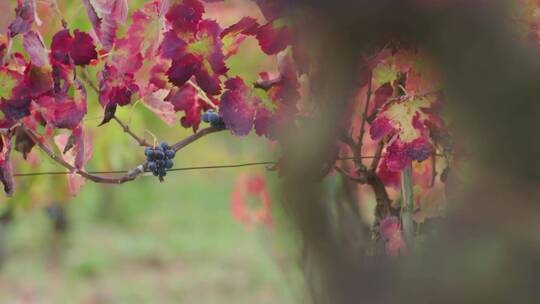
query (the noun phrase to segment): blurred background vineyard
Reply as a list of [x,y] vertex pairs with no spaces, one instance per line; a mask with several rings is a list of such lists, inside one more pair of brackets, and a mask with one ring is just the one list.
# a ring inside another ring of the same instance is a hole
[[[70,196],[65,175],[16,178],[16,195],[11,199],[2,199],[1,209],[13,208],[13,220],[0,223],[0,303],[288,303],[297,302],[299,295],[293,291],[301,280],[291,253],[293,240],[278,236],[282,225],[278,223],[271,232],[264,227],[244,227],[231,216],[230,197],[237,176],[245,172],[266,175],[271,189],[274,176],[260,168],[192,171],[170,174],[162,184],[155,177],[144,177],[122,186],[106,186],[87,183],[74,199]],[[95,94],[89,90],[89,112],[85,124],[93,141],[93,158],[87,166],[88,170],[121,170],[130,168],[144,160],[143,150],[114,123],[97,128],[103,113]],[[238,138],[224,132],[206,137],[181,151],[175,159],[175,167],[237,163],[274,158],[267,140],[254,137]],[[152,141],[148,129],[162,141],[172,143],[193,132],[179,126],[170,129],[140,103],[118,110],[119,117],[129,122],[134,131]],[[226,63],[248,81],[275,64],[261,53],[254,40],[250,37],[239,54]],[[228,0],[226,4],[210,4],[206,17],[218,19],[224,28],[246,15],[260,17],[260,11],[250,2]],[[57,0],[70,27],[89,31],[91,26],[80,0]],[[15,153],[15,172],[32,172],[62,169],[34,149],[29,158],[31,162],[22,162],[20,154]],[[50,8],[48,0],[38,0],[38,13],[44,24],[39,28],[48,46],[52,35],[60,28],[60,21]],[[2,0],[0,24],[3,34],[14,15],[15,0]],[[67,226],[53,221],[60,209],[65,211]],[[130,12],[142,6],[144,0],[130,0]],[[273,210],[276,222],[280,223],[279,210]],[[94,78],[97,68],[89,67],[89,72]],[[15,50],[20,49],[19,39],[15,44]]]

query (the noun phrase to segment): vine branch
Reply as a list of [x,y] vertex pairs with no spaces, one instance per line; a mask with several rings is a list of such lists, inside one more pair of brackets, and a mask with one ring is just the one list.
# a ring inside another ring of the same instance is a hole
[[358,146],[360,157],[362,153],[362,151],[361,151],[365,134],[365,128],[367,117],[368,112],[372,94],[372,77],[369,77],[367,90],[366,97],[366,101],[364,109],[362,116],[361,128],[359,138]]
[[[29,128],[23,124],[21,128],[35,144],[41,150],[59,165],[67,169],[70,173],[77,174],[87,179],[96,183],[111,184],[121,184],[132,181],[147,171],[147,161],[130,170],[120,176],[114,177],[95,174],[90,173],[82,169],[76,167],[67,162],[60,156],[55,153]],[[200,131],[184,139],[173,145],[173,149],[177,151],[205,136],[222,130],[223,129],[208,128]]]
[[373,159],[369,170],[375,172],[376,171],[380,161],[383,149],[385,144],[384,140],[382,140],[378,143],[374,158]]
[[209,127],[201,130],[194,134],[181,140],[170,147],[176,151],[182,150],[181,149],[195,141],[207,135],[225,130],[226,129]]
[[[149,143],[143,138],[134,133],[131,129],[128,124],[125,123],[116,116],[113,114],[112,118],[116,123],[122,127],[123,131],[132,137],[140,146],[146,147],[150,147],[154,146]],[[99,90],[95,83],[91,80],[86,69],[82,69],[81,77],[95,93],[99,95]]]
[[140,146],[145,147],[152,147],[153,145],[149,143],[143,138],[140,137],[134,133],[131,129],[128,124],[125,123],[116,116],[111,117],[116,123],[122,127],[123,131],[132,137]]

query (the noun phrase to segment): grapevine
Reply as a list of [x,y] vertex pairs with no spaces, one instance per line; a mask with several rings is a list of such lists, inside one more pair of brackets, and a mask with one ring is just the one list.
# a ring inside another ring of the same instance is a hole
[[[318,116],[318,109],[311,104],[309,87],[320,71],[286,16],[284,7],[256,0],[263,17],[246,16],[226,27],[205,16],[207,3],[221,1],[175,0],[150,0],[130,15],[128,0],[97,1],[81,0],[93,29],[88,32],[70,27],[55,0],[50,7],[63,26],[47,41],[42,37],[34,0],[19,0],[14,20],[9,24],[8,36],[0,36],[0,109],[4,115],[1,121],[0,179],[9,197],[14,192],[12,148],[26,155],[37,148],[68,171],[70,183],[86,179],[98,183],[119,184],[132,181],[149,171],[162,181],[174,164],[173,160],[180,150],[203,137],[222,131],[238,137],[253,133],[283,145],[282,134],[309,126]],[[395,193],[403,190],[402,173],[412,172],[412,181],[430,179],[429,184],[419,183],[425,190],[444,187],[444,178],[437,179],[438,172],[448,174],[453,154],[452,137],[439,113],[444,101],[443,91],[436,79],[437,71],[418,63],[424,60],[422,50],[397,40],[392,40],[360,56],[365,73],[359,77],[356,97],[346,102],[351,106],[344,116],[333,159],[325,167],[324,176],[334,171],[350,182],[369,186],[376,199],[375,218],[372,228],[374,240],[380,240],[385,221],[401,220],[403,207]],[[147,160],[120,174],[90,173],[85,167],[90,158],[91,145],[86,141],[90,130],[82,124],[90,107],[101,107],[103,114],[99,128],[108,128],[113,121],[143,149]],[[192,130],[193,134],[171,145],[164,143],[157,145],[136,132],[116,115],[117,109],[141,103],[169,126],[179,125]],[[238,55],[246,39],[256,40],[262,52],[277,62],[273,70],[259,72],[254,83],[249,83],[246,76],[229,67],[228,60]],[[420,195],[408,191],[417,202],[408,202],[414,214],[421,214]],[[23,51],[19,53],[12,48],[14,41],[22,41]],[[95,91],[98,100],[87,99],[87,90]],[[273,168],[279,170],[282,164],[278,161]],[[56,142],[59,149],[52,148],[51,142]],[[383,234],[382,241],[392,241]],[[338,162],[350,155],[351,160]],[[201,123],[210,125],[201,129]]]
[[[75,196],[87,182],[120,185],[148,176],[148,181],[171,189],[180,202],[187,196],[174,188],[170,175],[188,171],[257,167],[265,171],[265,176],[242,172],[234,183],[222,178],[198,191],[220,190],[222,185],[234,187],[229,196],[231,217],[248,229],[261,225],[260,237],[289,228],[302,266],[306,288],[315,303],[356,303],[362,298],[374,303],[500,302],[539,303],[533,284],[538,255],[536,229],[539,170],[537,83],[540,34],[540,0],[475,1],[425,0],[380,1],[276,0],[9,0],[12,9],[0,32],[0,180],[8,201],[0,222],[0,230],[17,213],[9,196],[44,191],[32,176],[62,188],[51,195]],[[253,141],[273,157],[218,163],[207,159],[208,154],[218,159],[241,157],[237,151]],[[61,199],[46,197],[46,213],[63,230],[69,223]],[[189,153],[195,143],[207,139],[212,145],[202,153]],[[287,250],[267,250],[280,264]],[[76,16],[66,8],[67,1],[81,8]],[[240,147],[231,147],[233,141],[245,140]],[[122,135],[108,141],[108,132]],[[41,202],[41,193],[27,196]]]

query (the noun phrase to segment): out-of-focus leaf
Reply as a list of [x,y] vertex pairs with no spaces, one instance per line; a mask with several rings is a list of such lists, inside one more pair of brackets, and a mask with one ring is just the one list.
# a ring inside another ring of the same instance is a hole
[[[92,148],[90,138],[86,135],[82,126],[78,126],[73,130],[71,135],[63,134],[55,136],[54,140],[60,151],[68,150],[63,153],[64,160],[79,169],[84,169],[85,164],[92,158]],[[72,173],[67,175],[68,184],[71,196],[75,196],[85,183],[85,179],[79,175],[74,173]],[[68,149],[68,145],[72,145],[72,149]]]
[[[273,220],[271,211],[272,201],[267,189],[265,179],[261,176],[240,175],[237,179],[235,185],[231,198],[231,211],[234,218],[239,222],[245,225],[249,228],[256,224],[264,224],[270,230],[273,226]],[[261,204],[257,207],[250,207],[249,200],[251,200],[254,199]]]

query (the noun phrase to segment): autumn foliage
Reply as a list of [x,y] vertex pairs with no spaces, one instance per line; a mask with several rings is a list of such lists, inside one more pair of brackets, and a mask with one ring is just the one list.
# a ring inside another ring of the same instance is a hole
[[[0,36],[0,109],[3,114],[1,121],[0,179],[8,196],[14,194],[12,148],[26,156],[33,149],[39,148],[49,155],[58,154],[56,161],[70,172],[69,182],[74,192],[88,179],[98,182],[118,183],[132,180],[148,170],[145,163],[118,179],[96,176],[85,172],[85,165],[91,157],[91,145],[82,122],[89,107],[101,106],[104,118],[98,128],[107,128],[110,122],[118,123],[143,146],[152,146],[131,132],[115,115],[117,108],[141,102],[169,126],[179,124],[194,131],[193,136],[172,146],[176,151],[195,140],[220,128],[201,128],[203,112],[215,110],[232,136],[244,136],[252,133],[280,143],[280,134],[306,124],[319,114],[310,102],[310,79],[320,73],[293,26],[285,16],[285,9],[277,1],[255,0],[263,17],[245,16],[228,26],[205,16],[206,2],[197,0],[153,0],[129,14],[127,0],[81,0],[93,29],[88,33],[73,27],[57,12],[64,28],[55,33],[50,42],[43,39],[35,0],[19,0],[6,36]],[[391,255],[406,252],[406,243],[401,233],[403,216],[409,215],[416,224],[445,214],[444,184],[452,166],[454,141],[441,114],[445,101],[444,89],[439,82],[437,66],[418,48],[405,42],[391,39],[368,54],[359,54],[366,69],[358,77],[363,79],[342,121],[342,136],[336,140],[336,153],[332,168],[346,180],[360,185],[356,191],[374,193],[376,207],[373,228],[375,238],[383,238]],[[232,197],[233,215],[246,224],[262,223],[272,226],[271,201],[262,178],[242,176]],[[235,56],[248,38],[256,40],[264,54],[277,60],[273,71],[253,71],[255,83],[250,83],[227,65],[227,60]],[[527,3],[527,16],[523,17],[533,39],[537,31],[534,4]],[[253,209],[247,202],[250,195],[261,201],[261,207]],[[12,51],[14,41],[22,41],[23,53]],[[88,100],[86,90],[95,90],[99,100]],[[407,201],[402,195],[409,190],[413,195],[413,201]],[[411,171],[412,180],[404,183],[404,173]],[[69,130],[69,135],[59,133],[60,129]]]

